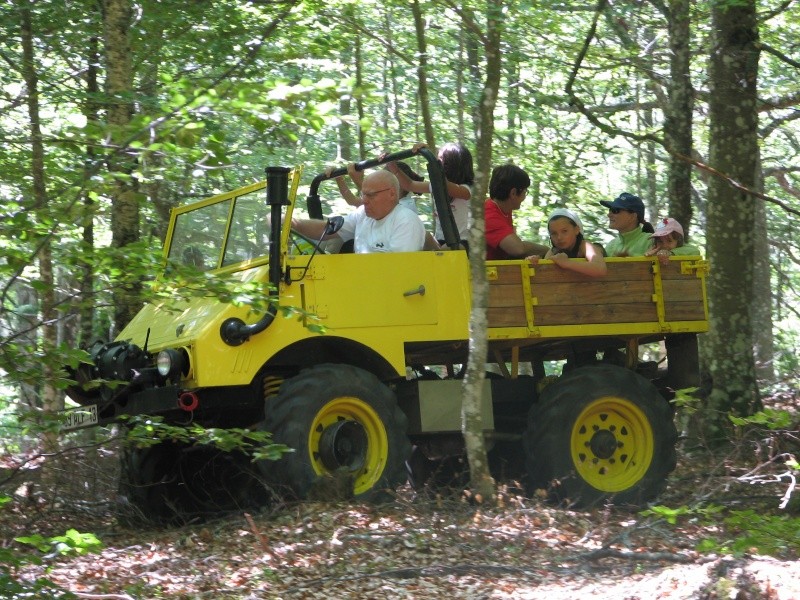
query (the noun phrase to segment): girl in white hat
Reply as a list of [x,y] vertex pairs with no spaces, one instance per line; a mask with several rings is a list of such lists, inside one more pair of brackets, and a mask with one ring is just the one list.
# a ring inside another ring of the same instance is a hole
[[[561,268],[584,274],[593,277],[600,277],[606,275],[607,269],[602,249],[584,239],[582,222],[576,214],[567,209],[559,208],[552,212],[548,220],[548,227],[552,247],[543,258],[551,260]],[[529,261],[533,264],[538,264],[538,257],[529,257]]]

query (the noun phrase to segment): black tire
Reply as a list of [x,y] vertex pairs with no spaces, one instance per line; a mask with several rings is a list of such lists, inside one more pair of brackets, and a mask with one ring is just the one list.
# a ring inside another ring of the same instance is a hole
[[325,364],[310,368],[283,383],[278,394],[267,399],[263,429],[272,433],[274,442],[284,444],[295,450],[276,461],[262,461],[262,467],[269,480],[282,491],[302,500],[317,495],[316,488],[328,478],[347,477],[352,485],[352,497],[361,500],[376,501],[391,498],[393,490],[407,479],[405,464],[411,453],[411,445],[407,436],[407,417],[398,407],[395,394],[372,374],[354,366],[342,364]]
[[524,443],[529,479],[532,489],[547,489],[553,499],[565,501],[574,506],[592,506],[607,502],[640,506],[660,493],[666,485],[666,478],[675,468],[677,434],[669,405],[651,382],[631,371],[617,366],[606,365],[578,368],[545,389],[538,403],[531,408]]
[[208,446],[193,446],[181,443],[163,442],[147,448],[133,448],[124,450],[121,459],[120,493],[126,502],[120,515],[121,519],[129,523],[143,522],[178,525],[228,512],[251,509],[267,504],[266,489],[258,471],[244,453],[227,452]]

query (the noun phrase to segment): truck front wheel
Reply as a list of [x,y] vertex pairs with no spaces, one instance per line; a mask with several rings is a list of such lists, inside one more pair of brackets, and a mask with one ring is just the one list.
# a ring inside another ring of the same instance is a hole
[[[263,429],[272,433],[274,442],[285,444],[295,450],[276,461],[264,461],[265,474],[272,484],[300,499],[342,499],[342,487],[346,488],[345,496],[368,500],[380,500],[406,479],[405,462],[411,453],[411,446],[406,434],[407,418],[398,406],[394,393],[370,373],[359,368],[342,364],[326,364],[310,368],[283,383],[277,395],[269,398],[266,403]],[[325,492],[326,486],[338,490],[333,493]]]
[[256,508],[267,503],[267,495],[249,456],[242,453],[227,452],[208,446],[196,446],[178,442],[164,441],[151,447],[124,449],[121,460],[120,492],[126,503],[120,513],[121,520],[131,523],[140,521],[158,524],[182,524],[232,511]]
[[608,501],[623,504],[640,505],[658,495],[665,486],[667,475],[675,468],[677,435],[669,404],[649,381],[632,371],[617,366],[589,366],[575,370],[545,390],[539,402],[531,408],[525,440],[525,449],[529,475],[533,487],[548,490],[555,498],[579,506],[589,506]]

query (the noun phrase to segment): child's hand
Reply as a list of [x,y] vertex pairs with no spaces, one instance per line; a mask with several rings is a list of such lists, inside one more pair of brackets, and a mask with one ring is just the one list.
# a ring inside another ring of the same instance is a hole
[[537,255],[533,255],[526,257],[526,258],[532,266],[538,266],[538,261],[539,263],[540,257]]
[[558,265],[562,265],[570,259],[567,254],[563,252],[554,253],[550,258],[554,263]]

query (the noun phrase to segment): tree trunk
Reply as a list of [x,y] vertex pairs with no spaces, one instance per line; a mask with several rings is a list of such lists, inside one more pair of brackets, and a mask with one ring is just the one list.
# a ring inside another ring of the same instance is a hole
[[[130,58],[129,28],[133,10],[129,0],[104,0],[104,24],[106,67],[107,119],[110,143],[114,150],[108,161],[109,169],[114,177],[113,188],[111,192],[112,204],[112,245],[116,248],[122,248],[139,240],[139,205],[133,178],[133,160],[129,154],[131,150],[125,147],[132,113],[132,72]],[[137,313],[139,292],[141,287],[138,281],[123,281],[115,288],[114,297],[115,310],[114,319],[116,330],[120,330]]]
[[[93,326],[94,318],[93,294],[94,290],[94,223],[93,219],[96,208],[96,203],[92,194],[87,191],[84,195],[84,220],[82,232],[83,251],[87,257],[80,268],[79,292],[80,298],[78,344],[87,347],[92,343],[94,336]],[[99,95],[98,76],[99,50],[99,38],[93,35],[89,41],[89,46],[85,79],[86,83],[86,100],[83,110],[89,124],[97,127],[99,122],[99,108],[96,99]],[[92,144],[88,144],[86,148],[86,166],[84,170],[84,179],[88,181],[94,169],[96,155]]]
[[[672,153],[676,153],[691,158],[693,149],[692,128],[694,97],[690,75],[691,55],[690,0],[670,0],[669,7],[668,29],[671,61],[670,66],[669,102],[665,112],[664,136],[667,149]],[[672,155],[668,166],[668,183],[669,215],[681,223],[688,239],[690,221],[692,216],[691,193],[691,164]]]
[[466,32],[462,29],[459,33],[458,57],[456,65],[456,78],[455,82],[456,86],[456,94],[457,108],[456,112],[457,116],[457,134],[459,140],[466,140],[466,128],[464,116],[467,112],[467,105],[464,92],[465,80],[464,76],[465,54],[465,42]]
[[422,119],[424,125],[425,137],[425,142],[432,151],[435,150],[436,146],[429,100],[427,81],[427,48],[424,22],[418,0],[413,0],[411,4],[414,19],[418,50],[419,54],[418,70],[418,94]]
[[469,238],[471,272],[473,285],[470,321],[470,351],[464,385],[464,395],[462,409],[462,429],[470,467],[471,487],[474,493],[488,499],[494,492],[494,481],[490,476],[481,415],[482,393],[487,352],[487,325],[488,285],[485,266],[485,228],[483,199],[485,198],[492,161],[492,145],[494,129],[494,114],[501,78],[501,61],[502,0],[487,0],[486,61],[486,78],[481,96],[479,126],[476,147],[476,179],[471,199],[472,225]]
[[[48,215],[51,210],[46,188],[44,157],[45,153],[42,134],[39,101],[39,82],[35,59],[34,50],[32,15],[29,4],[20,1],[21,33],[21,42],[23,54],[22,69],[27,91],[26,98],[30,131],[31,151],[31,175],[34,211],[52,222]],[[58,316],[56,300],[56,289],[51,240],[53,235],[46,235],[39,241],[38,256],[42,326],[41,324],[41,363],[42,367],[41,406],[44,413],[53,413],[63,408],[63,397],[54,385],[56,367],[57,328]],[[42,441],[46,451],[56,452],[59,438],[53,433],[43,433]]]
[[[364,102],[360,93],[356,98],[356,107],[358,118],[358,124],[357,131],[359,159],[362,160],[366,157],[366,133],[364,129],[365,119],[365,113]],[[355,35],[354,58],[356,73],[356,87],[360,90],[364,90],[363,77],[363,65],[362,57],[361,36]]]
[[[771,280],[772,272],[770,257],[770,246],[768,237],[765,204],[758,200],[755,205],[754,238],[754,271],[752,307],[752,316],[757,380],[771,384],[775,377],[774,360],[774,344],[772,310],[773,305]],[[764,181],[759,148],[756,173],[756,184],[758,191],[764,192]]]
[[708,256],[713,267],[709,280],[710,330],[706,337],[707,359],[714,386],[708,400],[706,433],[710,440],[723,439],[726,414],[749,415],[759,407],[753,351],[753,326],[751,304],[753,297],[755,199],[742,188],[754,189],[758,150],[756,91],[759,53],[755,0],[744,0],[735,4],[719,1],[713,3],[712,22],[714,35],[709,66],[710,130],[709,162],[712,167],[726,175],[728,179],[712,178],[709,183],[708,220]]

